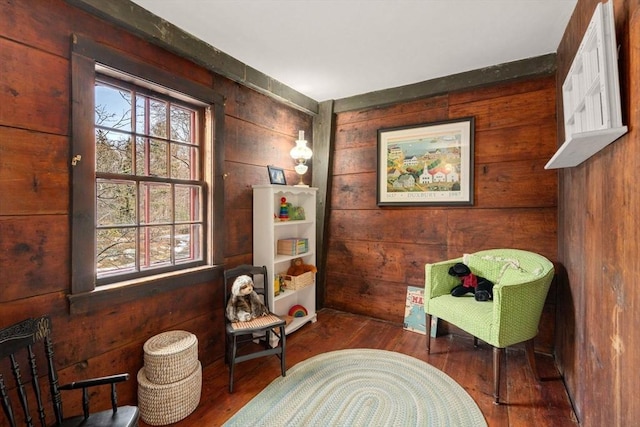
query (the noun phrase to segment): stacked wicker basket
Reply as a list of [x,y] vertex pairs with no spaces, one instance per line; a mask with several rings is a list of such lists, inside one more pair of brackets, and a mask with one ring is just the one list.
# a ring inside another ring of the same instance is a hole
[[144,366],[137,374],[138,386],[138,403],[142,420],[149,425],[165,425],[177,422],[185,418],[194,411],[200,401],[202,381],[202,368],[198,358],[198,345],[196,336],[189,332],[177,330],[161,333],[147,340],[144,345]]

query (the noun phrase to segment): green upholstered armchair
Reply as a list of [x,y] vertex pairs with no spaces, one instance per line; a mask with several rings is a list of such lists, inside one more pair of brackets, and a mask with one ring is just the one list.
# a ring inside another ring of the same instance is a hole
[[[533,338],[537,335],[539,322],[548,290],[554,275],[554,266],[547,258],[532,252],[513,249],[492,249],[464,255],[460,258],[425,265],[425,287],[424,304],[427,317],[427,352],[430,353],[430,335],[431,315],[446,321],[473,335],[475,345],[479,339],[493,346],[494,384],[494,403],[499,404],[500,369],[502,353],[505,347],[524,342],[531,369],[538,380],[533,351]],[[471,293],[458,298],[450,295],[451,289],[460,283],[460,279],[448,274],[449,267],[458,262],[462,262],[468,266],[475,275],[484,277],[494,282],[493,301],[483,302],[476,301]]]

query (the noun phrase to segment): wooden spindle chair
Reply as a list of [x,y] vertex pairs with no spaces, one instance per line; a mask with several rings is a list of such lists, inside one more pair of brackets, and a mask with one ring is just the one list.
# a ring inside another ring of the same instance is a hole
[[[281,375],[286,377],[286,343],[285,320],[275,314],[271,313],[266,316],[246,322],[231,323],[225,316],[225,330],[226,334],[225,347],[225,361],[229,366],[229,392],[233,393],[235,365],[240,362],[271,355],[277,355],[280,359]],[[244,264],[224,271],[224,305],[225,309],[231,294],[231,290],[234,280],[241,275],[247,275],[262,284],[254,289],[257,294],[263,298],[264,304],[268,307],[270,297],[267,284],[269,279],[266,266],[253,266]],[[247,351],[240,352],[240,344],[249,343],[255,341],[257,336],[261,336],[258,340],[262,342],[262,348],[256,349],[251,348]],[[271,346],[276,340],[274,348]]]
[[[135,406],[117,406],[116,383],[129,379],[129,374],[120,374],[74,382],[59,386],[53,355],[53,346],[51,338],[51,323],[49,317],[43,316],[35,319],[28,319],[0,330],[0,361],[9,360],[8,365],[11,373],[3,376],[4,371],[0,369],[0,394],[4,414],[9,426],[14,427],[18,425],[32,426],[36,425],[44,427],[50,425],[62,427],[76,426],[91,427],[102,426],[129,427],[138,425],[139,409]],[[90,413],[88,387],[110,385],[112,409]],[[61,390],[73,390],[82,388],[82,402],[83,414],[65,419],[63,415]],[[46,361],[46,374],[38,374],[38,362],[44,357]],[[48,383],[48,390],[40,385],[41,375]],[[46,401],[50,401],[53,413],[48,408]],[[15,404],[10,397],[18,398],[19,403]]]

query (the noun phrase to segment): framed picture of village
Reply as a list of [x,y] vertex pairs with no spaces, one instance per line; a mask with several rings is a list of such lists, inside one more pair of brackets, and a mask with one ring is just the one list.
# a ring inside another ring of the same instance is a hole
[[473,205],[473,169],[474,117],[460,119],[450,120],[418,125],[383,129],[378,129],[378,167],[377,202],[378,206],[444,205]]

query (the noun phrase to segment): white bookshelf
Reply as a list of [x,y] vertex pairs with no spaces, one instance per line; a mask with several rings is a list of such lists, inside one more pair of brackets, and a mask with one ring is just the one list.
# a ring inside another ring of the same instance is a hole
[[617,60],[617,50],[614,20],[613,1],[598,4],[573,61],[571,67],[562,87],[565,141],[546,165],[546,169],[573,167],[578,165],[627,132],[627,127],[622,125],[620,93]]
[[[303,317],[294,317],[292,321],[286,328],[287,335],[308,323],[317,321],[316,306],[316,282],[298,290],[287,290],[274,297],[274,278],[279,273],[286,272],[294,258],[302,257],[305,264],[316,265],[316,204],[317,188],[274,185],[254,185],[253,190],[253,265],[266,265],[269,276],[269,282],[267,292],[270,292],[269,310],[277,315],[287,315],[291,307],[295,305],[303,305],[307,311],[307,315]],[[277,253],[277,240],[288,238],[308,238],[308,252],[300,255],[283,255]],[[282,221],[278,219],[280,208],[280,200],[283,196],[294,206],[300,206],[304,208],[305,220],[294,220]]]

